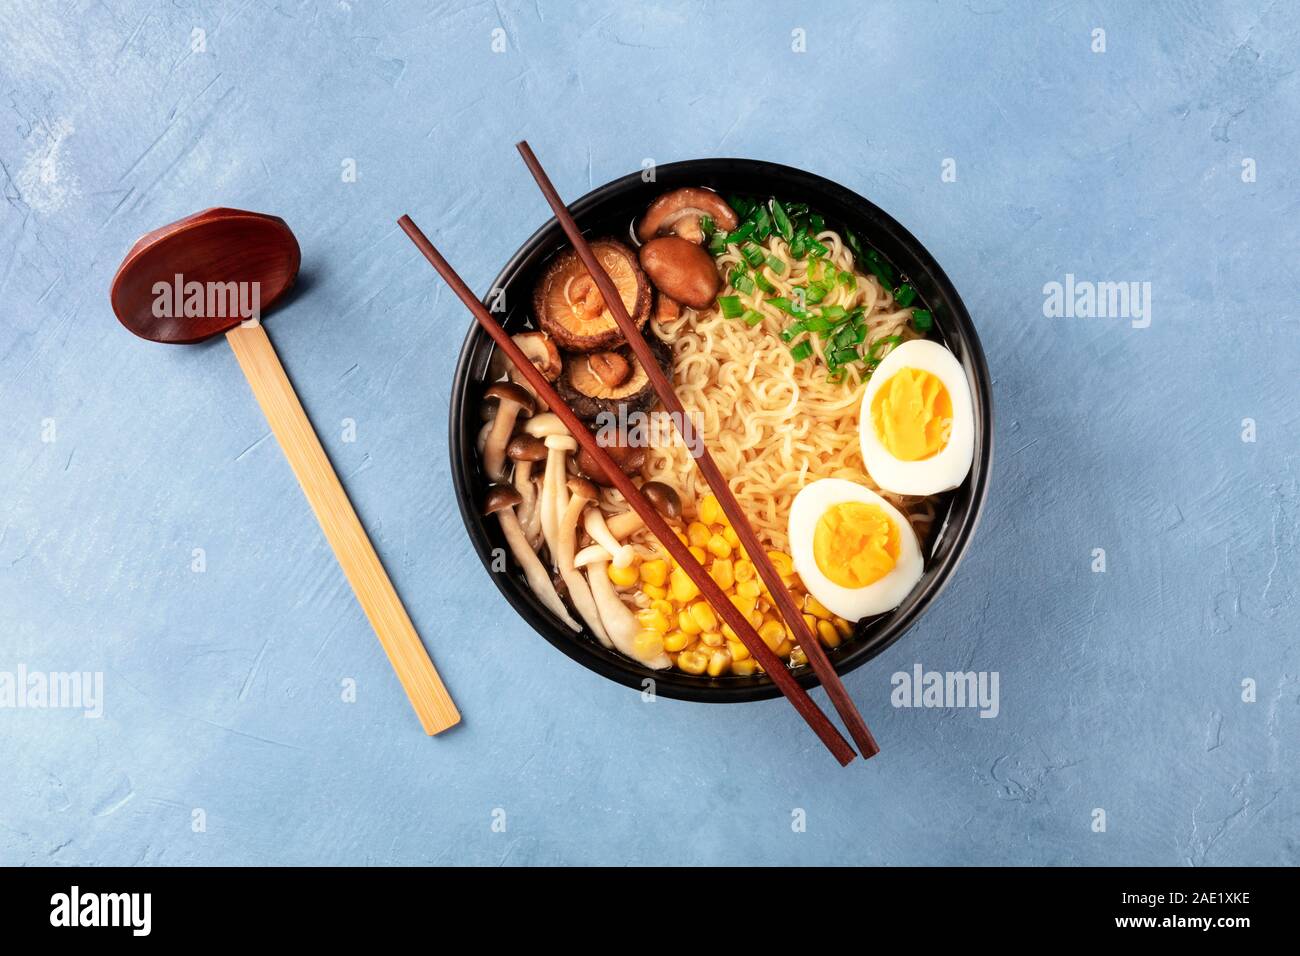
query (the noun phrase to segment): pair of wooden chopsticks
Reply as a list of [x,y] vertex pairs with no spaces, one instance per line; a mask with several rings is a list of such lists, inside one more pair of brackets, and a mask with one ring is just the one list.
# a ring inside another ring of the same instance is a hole
[[[482,304],[408,215],[401,217],[399,225],[502,350],[588,453],[592,455],[628,502],[732,630],[842,766],[854,760],[855,751],[793,677],[784,662],[768,646],[644,496]],[[793,600],[708,451],[701,447],[697,463],[773,598],[865,758],[875,755],[879,748]],[[526,141],[517,146],[561,225],[599,289],[606,304],[648,376],[661,402],[674,416],[678,428],[686,421],[684,409],[640,332],[627,313],[619,293],[595,257]]]

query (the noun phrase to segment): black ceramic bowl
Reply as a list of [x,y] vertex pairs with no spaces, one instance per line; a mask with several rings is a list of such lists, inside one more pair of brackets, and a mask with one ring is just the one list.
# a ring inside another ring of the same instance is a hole
[[[910,281],[934,316],[932,336],[947,346],[965,368],[973,398],[975,425],[974,465],[964,485],[942,498],[938,518],[925,544],[926,568],[920,583],[894,612],[859,622],[854,637],[828,653],[838,673],[843,674],[873,658],[903,635],[940,593],[971,540],[987,493],[992,459],[992,404],[989,374],[975,328],[956,290],[932,256],[906,229],[869,201],[830,181],[795,168],[744,159],[703,159],[658,166],[655,182],[645,182],[638,172],[597,188],[569,206],[576,221],[587,234],[626,237],[629,225],[660,193],[683,186],[707,186],[723,194],[740,193],[804,202],[825,217],[828,228],[853,230],[866,245],[873,247]],[[651,677],[658,695],[702,702],[742,702],[776,697],[780,693],[767,676],[710,678],[677,671],[653,671],[602,646],[591,634],[575,634],[556,620],[530,592],[519,570],[492,571],[492,549],[508,554],[498,524],[480,514],[486,482],[474,447],[480,423],[479,406],[494,348],[490,338],[471,321],[452,383],[449,438],[453,482],[466,529],[491,578],[522,618],[555,647],[579,663],[615,681],[640,690]],[[515,332],[529,327],[533,284],[550,257],[568,244],[553,218],[527,240],[499,274],[491,289],[504,291],[503,325]],[[809,666],[795,669],[800,683],[809,688],[818,682]],[[494,290],[483,301],[492,307]]]

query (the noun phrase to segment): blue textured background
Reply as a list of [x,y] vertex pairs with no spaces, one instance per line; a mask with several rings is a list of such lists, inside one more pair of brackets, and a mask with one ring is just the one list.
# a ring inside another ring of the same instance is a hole
[[[953,4],[655,5],[368,2],[84,3],[11,0],[0,7],[0,378],[6,424],[0,436],[0,669],[103,670],[107,701],[100,721],[69,711],[0,710],[0,861],[8,863],[1300,863],[1297,750],[1300,673],[1297,290],[1300,19],[1287,4]],[[906,224],[942,262],[976,319],[996,382],[998,456],[991,499],[972,550],[942,598],[906,639],[846,680],[885,748],[879,759],[839,771],[785,703],[714,707],[640,698],[574,665],[517,622],[474,558],[452,501],[445,444],[449,373],[469,320],[393,224],[409,210],[480,290],[546,213],[512,145],[529,137],[567,198],[654,161],[733,154],[801,165],[865,194]],[[217,203],[283,215],[303,245],[306,293],[268,320],[271,337],[466,720],[453,733],[424,738],[224,343],[170,348],[134,340],[111,316],[106,288],[129,243],[149,229]],[[915,665],[1000,672],[1002,714],[890,708],[889,675]],[[1070,272],[1083,279],[1153,283],[1153,322],[1044,318],[1042,286]],[[1107,572],[1091,573],[1092,549],[1106,549]],[[346,677],[358,681],[357,703],[339,699]],[[1107,832],[1091,832],[1092,809],[1106,809]],[[190,52],[193,28],[206,30],[207,51]],[[956,160],[957,182],[940,182],[943,159]],[[1091,52],[1093,28],[1106,29],[1106,53]],[[807,53],[791,52],[793,29],[806,30]],[[1244,418],[1257,421],[1258,441],[1241,441]],[[191,832],[193,809],[206,811],[207,832]]]

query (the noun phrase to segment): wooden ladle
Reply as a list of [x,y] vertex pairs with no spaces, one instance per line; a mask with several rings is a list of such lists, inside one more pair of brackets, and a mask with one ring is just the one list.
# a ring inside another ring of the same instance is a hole
[[282,298],[297,278],[301,255],[296,238],[281,218],[229,208],[211,208],[146,234],[130,250],[114,278],[111,291],[112,308],[122,324],[139,337],[162,343],[193,343],[224,333],[348,580],[428,734],[434,735],[460,722],[459,715],[331,465],[260,322],[260,316]]

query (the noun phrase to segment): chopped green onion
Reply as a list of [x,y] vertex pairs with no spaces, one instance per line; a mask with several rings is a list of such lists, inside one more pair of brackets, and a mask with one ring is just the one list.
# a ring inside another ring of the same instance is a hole
[[761,248],[752,242],[746,242],[741,248],[741,254],[752,268],[758,268],[764,264],[766,260],[765,254]]
[[841,367],[830,372],[826,377],[826,381],[833,384],[839,384],[844,380],[845,374],[845,370]]
[[908,307],[915,299],[917,294],[915,288],[909,284],[905,283],[899,287],[894,299],[898,305],[902,307]]
[[788,242],[793,237],[793,227],[790,218],[778,199],[774,198],[771,201],[771,211],[777,233]]
[[705,241],[711,240],[716,228],[712,217],[708,215],[703,215],[699,217],[698,224]]
[[892,268],[883,260],[875,250],[871,250],[866,257],[867,268],[876,276],[884,288],[893,290],[894,285]]
[[710,253],[716,256],[720,255],[725,251],[727,244],[727,234],[720,232],[716,232],[709,241],[708,246]]
[[755,284],[748,274],[740,270],[739,274],[733,272],[731,279],[731,285],[739,291],[748,294],[752,294],[755,289]]
[[786,327],[779,335],[784,342],[788,343],[796,337],[806,331],[806,327],[802,321],[797,321]]
[[829,254],[829,248],[811,235],[807,239],[808,254],[817,257],[823,257]]
[[837,323],[846,318],[848,314],[843,306],[833,305],[822,309],[820,313],[823,317]]
[[832,355],[835,365],[843,365],[858,361],[860,357],[855,347],[850,347],[837,350]]
[[767,265],[776,275],[784,275],[787,269],[786,263],[778,257],[772,254],[767,254]]
[[833,323],[829,320],[820,315],[814,316],[811,315],[804,319],[804,326],[808,331],[820,333],[830,331],[833,327]]
[[790,244],[790,251],[792,256],[800,259],[804,258],[807,244],[807,236],[806,231],[802,225],[795,232]]
[[865,251],[861,243],[856,234],[847,229],[843,231],[843,236],[853,255],[856,262],[862,265],[865,258]]
[[737,195],[727,196],[727,201],[740,219],[746,219],[754,207],[754,202],[742,196]]
[[730,245],[743,243],[753,238],[755,232],[756,226],[753,221],[746,221],[726,237],[726,244]]
[[748,308],[743,314],[742,319],[747,326],[752,327],[756,326],[762,322],[765,317],[759,312]]
[[856,291],[857,287],[857,280],[855,275],[850,271],[841,271],[837,274],[839,283],[851,291]]
[[753,277],[754,281],[761,290],[766,294],[773,294],[778,290],[760,271],[756,271]]
[[882,356],[883,349],[888,346],[892,346],[898,344],[901,340],[901,336],[897,335],[891,335],[883,337],[872,342],[867,353],[866,360],[869,364],[873,366],[879,362]]
[[803,318],[806,312],[806,308],[798,302],[785,297],[772,297],[767,299],[768,303],[785,312],[797,318]]
[[756,234],[760,240],[765,240],[771,235],[772,229],[772,223],[770,215],[766,207],[761,205],[756,208],[754,215],[754,220],[756,228]]
[[914,309],[912,315],[912,320],[914,328],[919,332],[928,332],[932,326],[933,316],[929,310],[918,309]]
[[804,341],[790,348],[791,355],[795,362],[800,362],[805,360],[812,356],[813,350],[811,343]]
[[825,223],[821,215],[814,213],[810,213],[808,217],[810,226],[810,230],[814,235],[824,230]]
[[739,296],[722,296],[718,298],[718,302],[724,316],[729,319],[739,317],[744,313],[745,309],[741,302]]

